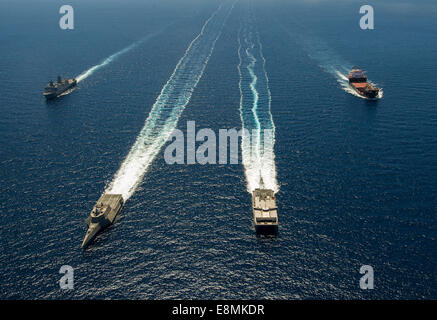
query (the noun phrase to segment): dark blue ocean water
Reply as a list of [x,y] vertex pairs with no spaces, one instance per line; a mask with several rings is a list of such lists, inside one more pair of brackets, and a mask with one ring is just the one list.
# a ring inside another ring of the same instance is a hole
[[[437,71],[437,4],[433,1],[367,1],[375,8],[375,30],[363,31],[358,26],[360,1],[278,1],[257,0],[237,2],[229,16],[199,82],[176,127],[184,130],[188,121],[196,121],[197,128],[241,128],[240,109],[238,36],[247,9],[256,17],[251,27],[259,33],[271,95],[271,112],[276,130],[275,154],[280,227],[277,239],[257,239],[251,225],[251,202],[243,165],[167,165],[160,151],[114,225],[101,234],[85,253],[79,246],[85,233],[85,218],[122,163],[141,130],[154,103],[191,41],[198,35],[205,22],[217,8],[221,1],[84,1],[69,1],[75,10],[75,30],[67,31],[59,29],[59,1],[1,1],[0,6],[0,186],[0,299],[125,299],[216,299],[220,298],[319,299],[396,299],[437,298],[437,221],[437,110],[435,82]],[[385,90],[382,100],[366,101],[343,90],[336,69],[352,64],[366,68],[370,79]],[[81,81],[77,89],[55,101],[47,103],[41,93],[47,82],[59,75],[76,76],[148,35],[147,39]],[[60,266],[71,265],[75,272],[75,290],[64,291],[59,288]],[[360,266],[371,265],[375,271],[375,290],[359,289]]]

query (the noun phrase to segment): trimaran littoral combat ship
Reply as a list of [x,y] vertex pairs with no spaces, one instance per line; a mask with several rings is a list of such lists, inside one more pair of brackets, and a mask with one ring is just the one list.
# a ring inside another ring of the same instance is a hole
[[[273,190],[264,188],[261,178],[260,188],[255,189],[252,194],[253,216],[253,221],[257,235],[269,235],[276,236],[278,231],[278,218],[276,202],[276,198]],[[88,227],[88,229],[82,243],[82,248],[86,248],[93,240],[97,234],[113,223],[118,213],[122,210],[124,203],[123,198],[121,194],[110,194],[104,193],[102,195],[94,206],[89,216],[86,220]]]
[[48,100],[54,99],[58,97],[63,93],[77,85],[77,81],[75,78],[71,79],[66,79],[62,80],[60,75],[58,77],[57,82],[50,81],[48,85],[45,87],[45,91],[43,93],[44,97]]
[[253,219],[255,230],[257,235],[271,235],[276,236],[278,232],[278,216],[276,202],[276,198],[273,190],[264,188],[263,180],[261,178],[260,188],[255,189],[252,194],[253,215]]
[[95,237],[98,233],[113,223],[117,214],[123,209],[124,201],[121,194],[107,194],[103,193],[93,208],[89,216],[86,220],[87,226],[88,224],[88,229],[82,243],[82,248],[86,248]]

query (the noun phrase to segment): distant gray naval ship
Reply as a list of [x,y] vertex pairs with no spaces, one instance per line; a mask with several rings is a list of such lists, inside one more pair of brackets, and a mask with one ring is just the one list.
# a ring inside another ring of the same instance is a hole
[[66,91],[76,86],[77,82],[75,78],[71,79],[66,79],[62,80],[60,75],[58,77],[57,82],[50,81],[50,82],[45,88],[45,90],[43,94],[46,98],[48,100],[57,98],[60,95]]
[[113,223],[117,214],[122,210],[124,203],[122,195],[118,194],[102,194],[96,204],[93,208],[89,216],[86,220],[87,226],[88,224],[88,229],[82,243],[82,248],[85,249],[98,233]]
[[[257,235],[271,235],[276,236],[278,232],[278,216],[277,212],[276,199],[273,190],[269,189],[258,188],[253,191],[252,197],[253,213],[253,220],[255,228]],[[261,188],[263,185],[261,183]]]

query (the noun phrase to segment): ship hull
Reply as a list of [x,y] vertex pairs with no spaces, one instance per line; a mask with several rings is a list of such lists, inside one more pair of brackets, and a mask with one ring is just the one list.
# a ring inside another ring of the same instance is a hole
[[55,93],[52,93],[48,94],[44,93],[44,97],[48,100],[52,100],[58,97],[59,96]]
[[277,236],[278,232],[278,225],[256,225],[255,223],[255,231],[258,236]]
[[361,90],[357,88],[351,83],[350,84],[350,85],[354,91],[358,93],[361,96],[368,99],[375,99],[377,98],[379,94],[379,90],[375,91],[371,91]]
[[365,72],[357,67],[353,67],[348,76],[349,83],[350,87],[362,97],[369,99],[374,99],[378,98],[381,89],[373,86],[368,80]]
[[278,218],[276,202],[276,198],[273,190],[269,189],[255,189],[252,194],[253,219],[253,223],[257,236],[276,236],[278,232]]
[[98,234],[108,227],[114,222],[116,217],[121,211],[123,207],[124,203],[122,196],[118,194],[103,194],[99,199],[94,207],[93,212],[95,208],[101,208],[105,212],[102,214],[97,216],[92,213],[90,215],[86,220],[88,227],[87,232],[84,238],[81,246],[84,249],[93,241]]
[[95,238],[99,232],[101,232],[106,226],[105,227],[98,225],[96,225],[92,227],[89,227],[85,236],[82,243],[81,247],[85,249]]

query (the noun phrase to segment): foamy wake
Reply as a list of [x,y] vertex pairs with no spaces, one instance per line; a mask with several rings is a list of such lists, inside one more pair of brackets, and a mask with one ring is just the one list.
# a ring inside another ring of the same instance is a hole
[[158,35],[166,29],[164,28],[156,32],[147,35],[141,39],[121,50],[104,59],[103,61],[98,64],[93,66],[76,77],[76,79],[78,83],[84,80],[93,74],[93,73],[109,64],[114,61],[122,55],[128,52]]
[[150,165],[175,128],[181,114],[190,100],[192,94],[202,76],[209,59],[214,49],[216,42],[220,36],[224,25],[234,5],[229,2],[221,4],[215,12],[207,19],[198,36],[194,38],[179,61],[168,81],[163,87],[150,112],[145,124],[126,158],[105,191],[107,193],[122,194],[126,201],[135,191]]
[[240,93],[240,112],[243,128],[249,132],[251,136],[243,135],[242,142],[242,159],[245,171],[247,182],[247,189],[250,193],[257,188],[265,188],[274,190],[274,192],[279,192],[279,187],[276,178],[276,171],[274,151],[275,131],[275,127],[270,109],[271,105],[271,97],[268,76],[265,67],[266,61],[262,52],[262,46],[257,32],[254,27],[254,23],[253,18],[247,17],[239,30],[238,39],[239,46],[238,50],[239,62],[238,68],[240,79],[239,83]]
[[[349,73],[353,66],[353,65],[344,59],[337,53],[333,50],[323,41],[312,35],[307,34],[304,32],[299,32],[298,36],[292,35],[288,30],[284,30],[291,36],[295,36],[297,40],[308,54],[308,56],[318,63],[319,66],[325,71],[333,76],[337,81],[345,92],[363,99],[369,99],[358,94],[350,85],[346,75]],[[382,98],[383,94],[381,89],[378,98]],[[376,85],[370,81],[371,84]]]

